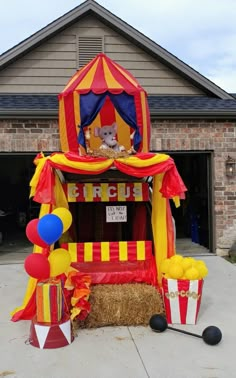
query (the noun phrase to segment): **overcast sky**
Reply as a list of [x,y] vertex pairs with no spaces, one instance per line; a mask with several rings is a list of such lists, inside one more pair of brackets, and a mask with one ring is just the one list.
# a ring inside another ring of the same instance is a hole
[[[170,52],[228,92],[236,94],[236,0],[105,0],[96,0],[99,4],[103,6]],[[11,48],[59,17],[83,2],[79,0],[1,0],[0,7],[0,54]]]

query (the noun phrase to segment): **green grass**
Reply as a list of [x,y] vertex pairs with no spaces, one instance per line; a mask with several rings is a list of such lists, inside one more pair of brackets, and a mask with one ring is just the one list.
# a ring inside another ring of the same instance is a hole
[[236,263],[236,256],[224,256],[224,259],[234,264]]

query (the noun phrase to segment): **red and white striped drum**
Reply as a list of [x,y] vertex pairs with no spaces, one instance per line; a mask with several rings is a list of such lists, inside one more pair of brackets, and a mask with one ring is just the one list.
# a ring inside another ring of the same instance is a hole
[[32,320],[30,329],[30,333],[29,342],[31,345],[41,349],[52,349],[64,347],[71,344],[73,342],[74,338],[71,321],[69,316],[70,315],[66,314],[61,321],[55,324],[47,323],[41,323],[37,322],[36,317]]

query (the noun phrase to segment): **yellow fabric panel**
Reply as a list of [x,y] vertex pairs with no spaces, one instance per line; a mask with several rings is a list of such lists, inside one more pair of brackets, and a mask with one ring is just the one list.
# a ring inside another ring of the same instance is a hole
[[94,77],[99,61],[98,59],[91,67],[87,73],[75,89],[76,90],[78,90],[86,88],[91,88],[93,80],[94,80]]
[[[56,154],[45,158],[38,159],[35,173],[30,183],[31,189],[30,197],[34,195],[41,171],[47,159],[58,164],[65,165],[69,167],[77,169],[81,169],[92,172],[96,172],[99,170],[105,170],[109,168],[113,163],[114,159],[107,159],[103,161],[93,162],[92,164],[88,162],[89,163],[84,162],[80,163],[73,161],[69,161],[64,154]],[[148,167],[159,163],[168,160],[169,156],[164,154],[157,154],[149,159],[145,160],[140,159],[134,156],[131,156],[127,158],[120,158],[116,160],[119,161],[129,166],[136,167]]]
[[54,207],[61,207],[69,209],[69,207],[67,199],[63,189],[62,186],[61,182],[57,174],[55,174],[55,185],[54,190],[56,206]]
[[109,202],[108,189],[108,184],[106,183],[102,183],[101,186],[101,201],[104,202]]
[[78,125],[82,124],[81,123],[80,110],[80,96],[77,91],[76,93],[74,90],[73,94],[74,110],[75,122],[76,128],[76,132],[78,136],[79,130]]
[[[18,307],[14,310],[11,312],[11,316],[12,316],[17,312],[24,309],[28,303],[34,292],[35,291],[38,280],[34,278],[30,277],[28,281],[28,282],[22,306]],[[42,204],[40,208],[40,212],[39,217],[40,218],[50,212],[50,204]],[[42,248],[35,245],[34,244],[33,253],[40,253],[42,252]]]
[[75,243],[68,243],[68,250],[71,257],[71,262],[77,262],[77,244]]
[[34,196],[36,191],[36,187],[38,183],[40,175],[45,163],[48,158],[49,157],[44,157],[43,153],[42,155],[43,157],[37,160],[36,165],[37,163],[36,167],[35,172],[29,184],[31,188],[30,195],[30,197]]
[[176,208],[180,207],[180,200],[179,196],[175,196],[172,198]]
[[77,73],[76,71],[76,73],[69,81],[66,86],[61,93],[62,93],[66,92],[68,88],[70,88],[71,85],[80,77],[82,72],[86,69],[87,69],[87,66],[82,67]]
[[120,71],[123,76],[128,80],[129,80],[130,83],[136,87],[138,87],[138,85],[137,81],[136,81],[127,73],[113,61],[114,66],[116,67],[118,71]]
[[28,283],[25,294],[23,301],[23,305],[16,308],[10,313],[12,317],[16,312],[17,312],[24,309],[28,303],[30,299],[33,294],[37,284],[37,279],[30,277],[28,281]]
[[90,130],[90,138],[89,143],[90,147],[92,150],[97,149],[100,147],[101,143],[101,139],[99,137],[95,137],[94,135],[94,131],[95,127],[100,127],[101,125],[101,121],[100,114],[99,112],[94,120],[88,127]]
[[117,139],[119,144],[125,147],[126,150],[128,150],[131,148],[132,142],[131,144],[130,134],[130,130],[132,130],[129,125],[125,122],[116,110],[115,111],[115,116],[116,122],[118,126],[117,131]]
[[129,166],[136,167],[148,167],[165,161],[169,159],[169,155],[163,154],[157,154],[152,157],[146,160],[144,159],[139,159],[138,157],[134,156],[130,156],[127,158],[119,158],[115,160],[120,161],[124,163]]
[[144,261],[146,257],[145,254],[145,241],[137,241],[137,260],[139,261],[141,261],[139,260]]
[[161,274],[159,273],[159,269],[162,262],[167,256],[167,247],[168,249],[167,240],[167,199],[163,197],[160,191],[164,174],[154,175],[153,182],[153,186],[152,209],[152,226],[154,243],[155,251],[155,257],[158,275],[158,281],[161,285]]
[[84,261],[87,262],[92,262],[93,260],[93,243],[87,242],[85,243],[84,244]]
[[[42,204],[40,207],[39,217],[37,218],[41,218],[45,215],[50,213],[51,209],[51,205],[49,204]],[[42,253],[43,248],[36,245],[34,245],[33,248],[33,253]]]
[[110,246],[109,242],[101,242],[101,261],[110,261]]
[[125,194],[125,190],[126,184],[124,183],[119,183],[117,184],[118,188],[118,201],[126,201],[126,199],[124,195]]
[[51,321],[50,310],[50,295],[49,290],[50,292],[50,286],[49,284],[45,284],[44,286],[43,284],[43,303],[44,301],[43,312],[44,320],[45,322],[49,322]]
[[[75,194],[75,185],[70,183],[67,183],[67,196],[68,202],[76,202],[76,196],[72,194]],[[71,188],[74,188],[72,191]],[[72,196],[70,194],[71,192]]]
[[61,98],[59,101],[59,129],[61,149],[64,153],[65,152],[69,150],[67,134],[66,120],[65,115],[64,98]]
[[93,184],[89,183],[86,183],[85,186],[87,195],[86,196],[85,201],[88,202],[93,202]]
[[123,89],[123,86],[120,85],[111,73],[106,62],[104,58],[102,58],[103,67],[105,80],[108,88],[118,88]]
[[41,218],[45,215],[50,213],[50,206],[52,205],[48,204],[42,204],[40,207],[39,219],[40,218]]
[[143,128],[143,134],[142,136],[143,138],[142,145],[143,143],[142,152],[148,152],[148,142],[147,125],[147,119],[146,102],[146,96],[144,92],[141,92],[141,102],[142,110]]
[[119,242],[119,261],[128,261],[128,257],[127,242]]
[[62,288],[60,283],[60,289],[57,290],[57,296],[58,312],[58,318],[60,318],[60,314],[62,310],[62,303],[63,303],[62,299],[63,293]]
[[61,154],[56,154],[52,156],[51,155],[50,160],[56,163],[64,165],[77,169],[83,169],[92,172],[96,172],[101,169],[108,169],[111,165],[113,161],[113,159],[107,159],[103,161],[99,161],[92,164],[88,162],[88,163],[82,162],[84,163],[80,163],[73,161],[68,160],[65,155]]
[[140,191],[140,196],[135,196],[135,201],[139,201],[137,202],[143,201],[142,188],[142,183],[140,182],[138,183],[134,183],[134,188],[136,189],[137,187],[138,191],[139,193]]

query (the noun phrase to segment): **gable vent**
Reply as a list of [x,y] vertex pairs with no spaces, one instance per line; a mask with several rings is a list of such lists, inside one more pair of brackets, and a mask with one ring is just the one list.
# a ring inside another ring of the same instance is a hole
[[78,64],[78,68],[80,68],[91,61],[97,54],[102,53],[104,52],[104,48],[103,37],[78,37],[78,58],[77,60]]

